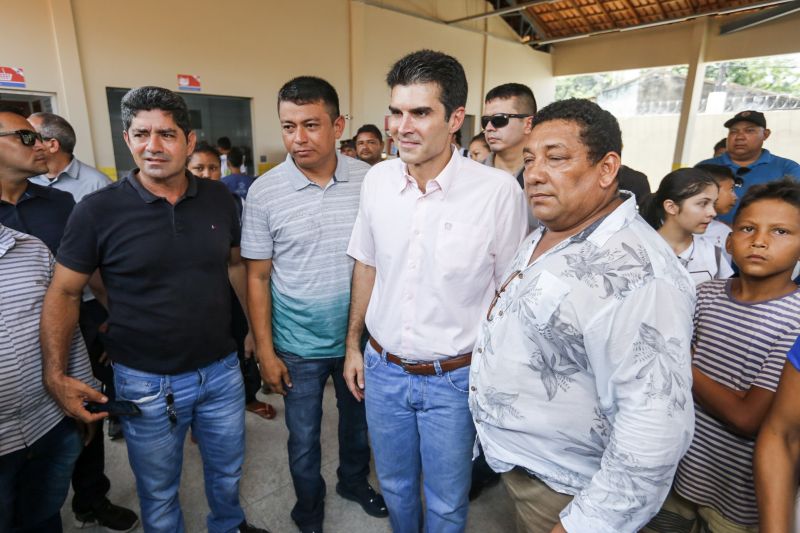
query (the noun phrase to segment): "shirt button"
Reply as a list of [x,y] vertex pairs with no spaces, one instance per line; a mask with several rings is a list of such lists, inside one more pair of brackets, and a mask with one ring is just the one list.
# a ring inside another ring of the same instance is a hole
[[502,317],[504,314],[505,313],[501,310],[497,313],[499,314],[497,315]]
[[447,224],[446,222],[444,226],[446,230],[448,230],[452,229],[452,224],[448,222]]
[[405,331],[406,330],[410,330],[411,328],[411,326],[407,324],[407,325],[404,326]]
[[418,236],[420,233],[420,231],[418,230],[414,230],[414,234]]
[[523,274],[521,271],[518,276],[520,278],[518,279],[523,279]]
[[479,348],[475,351],[479,354],[481,354],[483,352],[482,348]]
[[476,388],[475,386],[471,386],[470,389],[470,390],[474,392],[475,390],[476,392]]

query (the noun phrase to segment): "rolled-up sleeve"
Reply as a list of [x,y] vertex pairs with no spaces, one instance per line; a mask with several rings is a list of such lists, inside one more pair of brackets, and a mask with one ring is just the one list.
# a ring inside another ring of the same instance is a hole
[[370,188],[369,186],[370,178],[376,175],[371,170],[366,176],[361,187],[359,209],[353,228],[347,250],[347,255],[362,263],[372,267],[376,266],[375,253],[375,245],[373,237],[369,214],[369,208],[373,204],[373,200],[370,196]]
[[589,483],[561,513],[561,521],[568,532],[616,533],[638,531],[658,512],[669,491],[678,463],[690,444],[694,429],[694,410],[691,392],[691,341],[694,298],[661,279],[656,279],[618,300],[612,300],[584,331],[588,357],[594,370],[600,405],[613,428],[601,460],[601,467]]

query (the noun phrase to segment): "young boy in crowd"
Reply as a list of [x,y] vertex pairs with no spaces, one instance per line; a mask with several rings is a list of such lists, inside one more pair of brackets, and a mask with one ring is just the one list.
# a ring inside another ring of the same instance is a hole
[[727,247],[740,269],[740,278],[705,282],[698,287],[694,321],[693,356],[693,392],[696,414],[696,426],[693,440],[677,471],[672,492],[661,511],[644,531],[688,533],[694,531],[745,532],[757,531],[759,521],[751,463],[756,436],[770,406],[789,350],[800,333],[800,292],[790,276],[800,254],[800,184],[787,180],[754,186],[744,196],[736,213],[731,234],[727,239]]

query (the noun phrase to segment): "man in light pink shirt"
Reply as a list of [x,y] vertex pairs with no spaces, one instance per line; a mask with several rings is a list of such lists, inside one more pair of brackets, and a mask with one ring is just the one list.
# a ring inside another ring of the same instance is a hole
[[[419,484],[423,472],[426,505],[425,530],[446,533],[465,531],[475,431],[467,405],[469,364],[480,318],[485,313],[527,228],[527,211],[523,193],[511,175],[460,156],[449,143],[450,135],[462,126],[468,86],[462,66],[453,57],[425,49],[398,60],[386,78],[391,91],[389,131],[399,150],[399,158],[376,164],[365,177],[361,192],[361,203],[347,253],[355,259],[344,375],[356,399],[366,398],[366,411],[379,479],[395,533],[418,532],[423,521]],[[371,336],[362,357],[360,346],[365,320]]]

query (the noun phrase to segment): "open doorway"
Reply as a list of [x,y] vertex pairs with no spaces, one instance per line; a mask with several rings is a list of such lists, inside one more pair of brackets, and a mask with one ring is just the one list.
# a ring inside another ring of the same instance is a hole
[[16,108],[26,117],[34,113],[41,112],[56,112],[54,108],[54,102],[55,98],[53,94],[45,93],[38,93],[19,91],[0,92],[0,103]]
[[[251,99],[249,98],[181,93],[181,95],[186,102],[190,113],[191,125],[195,132],[198,142],[205,141],[213,146],[220,137],[227,136],[231,141],[232,145],[243,149],[246,155],[246,165],[249,171],[253,172],[252,149]],[[120,107],[122,98],[129,89],[123,88],[106,88],[116,170],[118,176],[122,177],[136,166],[122,136],[121,111]]]

